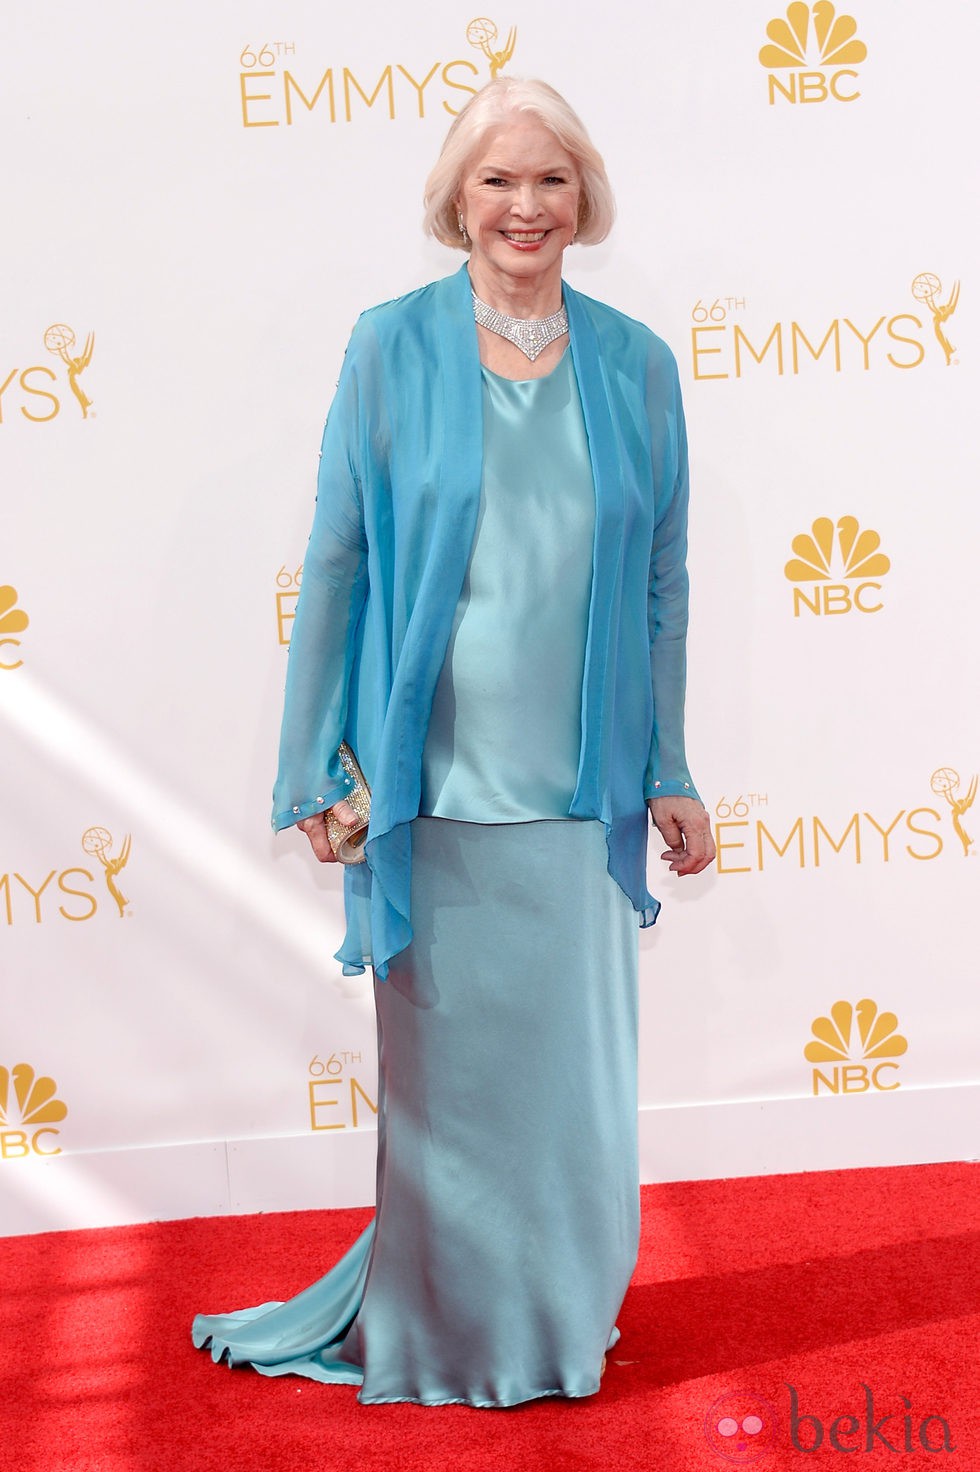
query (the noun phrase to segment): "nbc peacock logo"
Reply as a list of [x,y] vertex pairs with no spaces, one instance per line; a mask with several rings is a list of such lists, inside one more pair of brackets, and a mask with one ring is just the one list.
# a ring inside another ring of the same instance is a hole
[[812,524],[810,531],[796,536],[790,544],[795,555],[785,564],[784,575],[793,585],[793,617],[799,617],[804,610],[819,617],[858,611],[865,614],[880,612],[883,606],[880,597],[882,586],[878,580],[889,572],[891,564],[887,555],[880,550],[881,540],[878,531],[861,528],[855,515],[844,515],[835,522],[830,517],[819,517]]
[[29,624],[29,617],[23,609],[17,607],[18,597],[17,591],[12,585],[0,585],[0,671],[16,670],[23,665],[23,660],[16,651],[20,649],[20,640],[16,636],[26,630]]
[[57,1086],[53,1078],[39,1074],[28,1063],[18,1063],[11,1069],[0,1065],[0,1160],[23,1159],[33,1154],[41,1157],[61,1154],[61,1145],[51,1143],[57,1140],[60,1132],[52,1126],[62,1122],[68,1115],[68,1108],[57,1096]]
[[845,1000],[835,1001],[828,1015],[815,1018],[811,1026],[813,1038],[804,1048],[804,1057],[812,1064],[830,1065],[829,1072],[814,1066],[812,1073],[812,1093],[817,1096],[822,1090],[835,1095],[897,1090],[901,1086],[895,1075],[899,1067],[896,1059],[905,1055],[908,1048],[907,1040],[898,1030],[898,1018],[894,1012],[880,1011],[874,1000],[866,998],[854,1004]]
[[769,71],[768,82],[769,104],[773,107],[780,100],[794,105],[828,101],[853,102],[861,95],[856,86],[859,75],[855,68],[867,59],[867,47],[857,34],[858,26],[854,16],[838,12],[830,0],[819,0],[813,7],[796,0],[788,6],[785,17],[772,19],[765,30],[770,42],[759,51],[759,62]]

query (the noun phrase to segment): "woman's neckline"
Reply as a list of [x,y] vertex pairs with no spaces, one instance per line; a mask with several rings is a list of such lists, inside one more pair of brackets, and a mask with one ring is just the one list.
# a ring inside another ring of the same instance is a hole
[[566,343],[558,360],[547,373],[527,378],[510,378],[491,369],[485,364],[481,362],[481,371],[492,378],[503,383],[523,384],[530,383],[545,383],[557,373],[564,363],[570,351],[570,343]]

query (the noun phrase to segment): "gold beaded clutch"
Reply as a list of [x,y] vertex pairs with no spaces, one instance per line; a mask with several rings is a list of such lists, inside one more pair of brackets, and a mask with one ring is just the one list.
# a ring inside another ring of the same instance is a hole
[[358,822],[352,826],[345,826],[335,817],[332,810],[327,815],[327,836],[334,853],[340,862],[346,864],[357,864],[365,861],[364,845],[369,823],[371,803],[371,792],[352,750],[346,742],[342,742],[339,748],[339,754],[342,765],[352,780],[353,786],[344,799],[356,811]]

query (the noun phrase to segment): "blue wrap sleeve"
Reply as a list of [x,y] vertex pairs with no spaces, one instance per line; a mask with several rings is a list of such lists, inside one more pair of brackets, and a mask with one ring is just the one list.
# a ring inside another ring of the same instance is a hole
[[364,528],[360,467],[363,458],[366,387],[363,338],[355,327],[344,361],[336,393],[327,418],[320,455],[315,515],[303,566],[303,574],[290,643],[278,770],[274,793],[272,825],[276,831],[332,806],[346,795],[351,782],[339,762],[338,748],[345,735],[356,636],[367,588],[367,550]]
[[644,782],[644,797],[687,796],[699,798],[688,768],[684,740],[684,716],[689,582],[686,563],[689,480],[687,439],[677,366],[672,354],[661,342],[648,361],[647,402],[657,499],[649,578],[648,618],[654,717],[651,745]]

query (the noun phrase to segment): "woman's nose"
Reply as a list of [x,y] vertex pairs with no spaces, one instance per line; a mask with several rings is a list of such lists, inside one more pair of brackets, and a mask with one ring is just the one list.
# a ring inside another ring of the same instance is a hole
[[516,214],[521,218],[527,220],[534,218],[538,212],[539,206],[536,191],[533,185],[518,186],[512,205],[512,213]]

